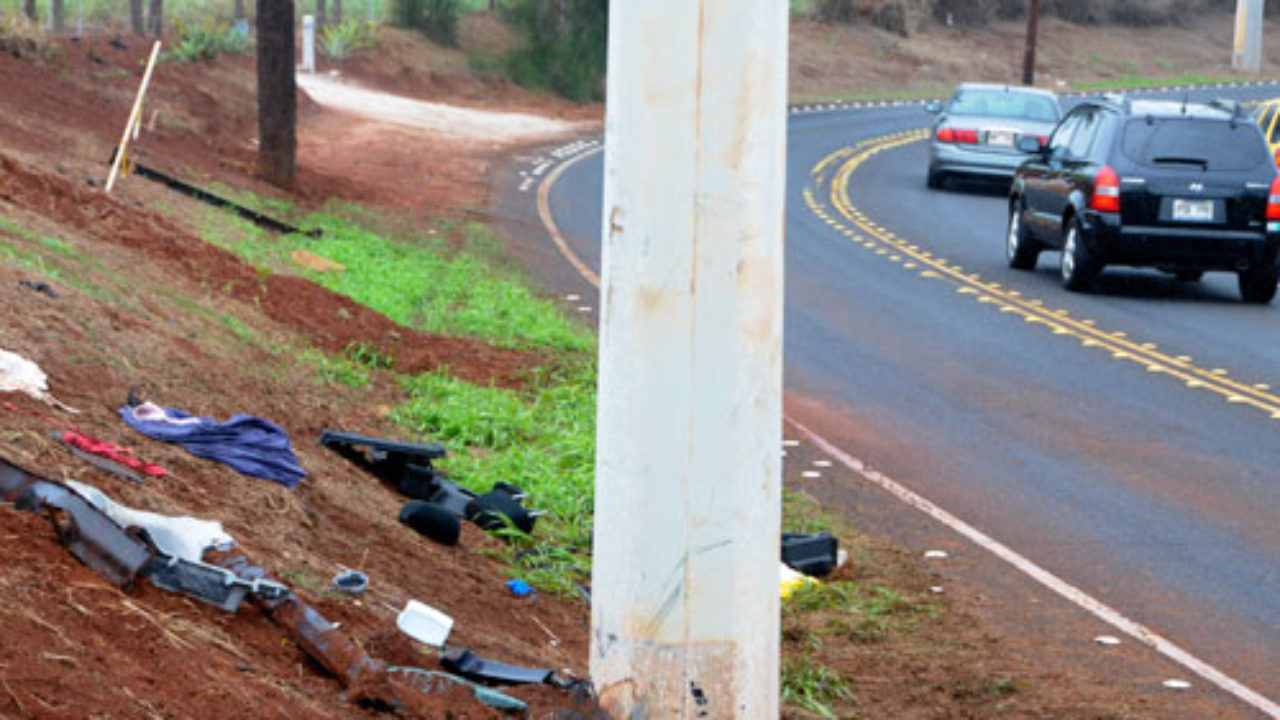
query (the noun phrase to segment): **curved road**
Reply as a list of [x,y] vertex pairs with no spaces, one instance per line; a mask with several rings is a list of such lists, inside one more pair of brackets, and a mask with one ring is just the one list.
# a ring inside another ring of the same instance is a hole
[[[1202,283],[1180,283],[1155,272],[1109,269],[1092,294],[1067,294],[1057,282],[1057,254],[1044,253],[1034,273],[1009,270],[1004,261],[1005,188],[960,183],[943,192],[925,190],[923,129],[930,119],[918,105],[793,113],[789,127],[786,370],[789,416],[1034,564],[1219,671],[1243,717],[1280,717],[1280,309],[1240,304],[1233,276],[1208,274]],[[599,268],[602,153],[588,152],[556,166],[543,190],[568,252],[591,269]],[[1275,88],[1192,91],[1191,96],[1267,97]]]

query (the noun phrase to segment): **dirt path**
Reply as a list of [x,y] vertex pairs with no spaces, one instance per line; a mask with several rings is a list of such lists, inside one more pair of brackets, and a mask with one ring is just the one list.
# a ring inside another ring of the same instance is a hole
[[584,130],[585,125],[526,114],[476,110],[402,97],[364,88],[352,83],[314,74],[299,74],[297,83],[317,104],[365,118],[427,131],[438,135],[483,142],[506,144],[547,141]]

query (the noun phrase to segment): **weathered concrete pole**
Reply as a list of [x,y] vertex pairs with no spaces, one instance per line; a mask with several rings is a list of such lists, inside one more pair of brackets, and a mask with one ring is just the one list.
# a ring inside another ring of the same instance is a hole
[[779,676],[779,566],[783,271],[788,11],[787,0],[627,0],[611,3],[607,99],[598,438],[596,474],[591,673],[602,702],[617,718],[708,718],[777,720]]
[[1236,24],[1232,60],[1232,68],[1251,73],[1259,73],[1261,69],[1264,9],[1264,0],[1237,0]]

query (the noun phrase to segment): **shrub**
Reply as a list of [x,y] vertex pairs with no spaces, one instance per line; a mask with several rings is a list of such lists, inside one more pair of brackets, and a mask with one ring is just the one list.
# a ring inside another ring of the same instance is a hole
[[525,0],[505,6],[504,13],[508,20],[525,35],[525,46],[507,57],[507,73],[518,83],[527,87],[548,88],[568,98],[578,101],[600,100],[604,95],[603,80],[607,62],[608,0],[561,0],[556,4],[535,0]]
[[419,30],[433,40],[441,44],[453,46],[457,44],[457,31],[461,0],[396,0],[393,12],[394,23],[400,26]]
[[175,20],[175,28],[178,39],[174,44],[172,50],[164,57],[184,62],[193,62],[216,58],[220,53],[239,54],[246,54],[252,49],[252,42],[247,35],[224,24],[207,21],[198,25],[189,26],[180,20]]
[[851,24],[857,20],[857,4],[855,0],[816,0],[813,12],[816,19],[825,22],[833,22]]
[[344,61],[356,52],[376,46],[377,42],[377,29],[375,24],[353,19],[349,19],[340,24],[327,26],[324,30],[322,41],[322,49],[326,57],[339,62]]

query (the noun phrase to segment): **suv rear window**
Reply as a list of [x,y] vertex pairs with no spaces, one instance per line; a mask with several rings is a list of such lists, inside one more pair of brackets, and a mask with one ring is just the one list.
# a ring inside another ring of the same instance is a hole
[[1161,167],[1187,165],[1209,170],[1238,171],[1256,168],[1271,156],[1253,123],[1219,121],[1187,118],[1137,118],[1126,123],[1122,143],[1122,152],[1134,162]]
[[1038,94],[1025,93],[1012,90],[965,89],[957,92],[949,104],[948,113],[952,115],[969,115],[1027,119],[1052,123],[1059,119],[1059,108],[1054,100]]

